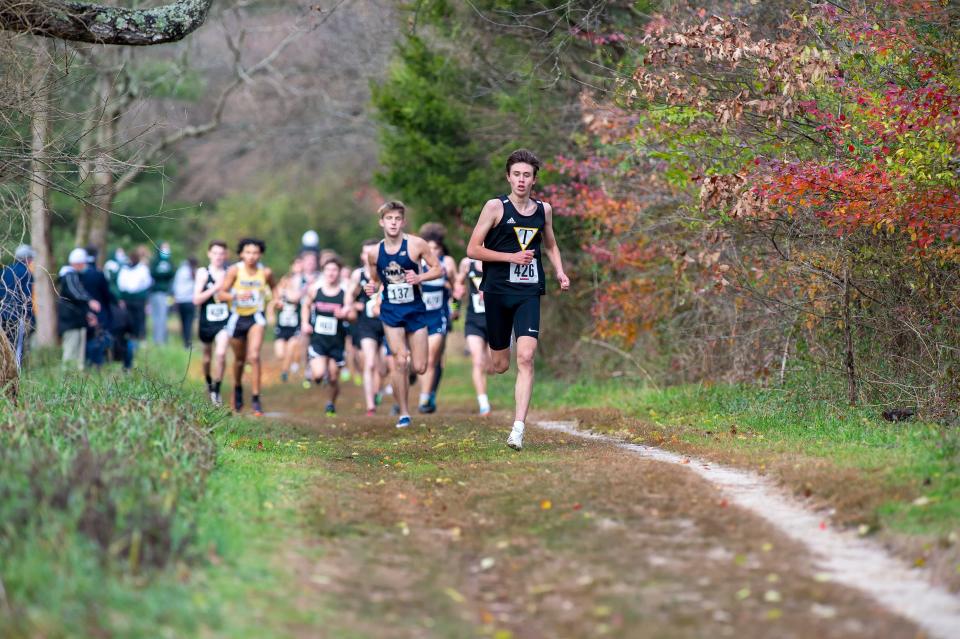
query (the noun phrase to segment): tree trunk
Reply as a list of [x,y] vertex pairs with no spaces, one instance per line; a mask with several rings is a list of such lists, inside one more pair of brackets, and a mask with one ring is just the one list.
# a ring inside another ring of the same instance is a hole
[[858,399],[858,391],[854,357],[853,334],[851,303],[851,288],[849,283],[850,271],[849,260],[847,264],[844,268],[843,280],[844,312],[844,328],[846,353],[845,354],[845,364],[848,386],[848,401],[851,406],[856,406]]
[[202,25],[208,14],[212,0],[180,0],[155,8],[138,10],[59,0],[0,0],[0,29],[34,34],[40,36],[92,43],[143,46],[178,41]]
[[38,346],[54,346],[57,340],[56,293],[53,284],[53,278],[56,271],[56,262],[52,253],[50,213],[48,203],[49,164],[46,157],[49,132],[49,98],[48,71],[51,65],[47,46],[39,46],[37,55],[34,82],[36,100],[34,105],[31,126],[32,147],[30,195],[30,233],[32,246],[36,254],[34,262],[37,342]]
[[102,266],[105,260],[109,223],[113,202],[116,194],[115,179],[108,151],[114,143],[120,108],[116,91],[114,75],[101,74],[98,80],[99,86],[98,97],[100,110],[102,114],[94,132],[94,147],[91,151],[94,155],[91,172],[91,185],[87,195],[87,202],[79,219],[76,236],[78,246],[93,245],[98,251],[98,265]]

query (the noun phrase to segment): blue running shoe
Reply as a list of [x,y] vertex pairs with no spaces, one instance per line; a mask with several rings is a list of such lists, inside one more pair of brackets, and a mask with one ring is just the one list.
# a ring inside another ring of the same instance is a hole
[[405,428],[410,426],[411,422],[411,417],[408,415],[402,415],[398,420],[396,424],[396,428]]

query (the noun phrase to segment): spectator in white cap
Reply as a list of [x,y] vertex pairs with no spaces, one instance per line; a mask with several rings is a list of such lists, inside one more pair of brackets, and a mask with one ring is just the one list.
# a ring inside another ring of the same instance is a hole
[[80,370],[84,369],[86,335],[88,326],[96,325],[95,313],[101,311],[101,306],[87,291],[80,280],[79,273],[86,268],[88,254],[83,248],[75,248],[69,254],[67,266],[60,271],[59,287],[58,320],[63,352],[62,359],[64,366],[74,365]]

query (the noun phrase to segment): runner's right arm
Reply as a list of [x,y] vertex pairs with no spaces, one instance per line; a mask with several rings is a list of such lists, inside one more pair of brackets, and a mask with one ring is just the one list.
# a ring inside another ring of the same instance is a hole
[[469,269],[470,257],[466,257],[461,260],[456,274],[454,286],[453,297],[461,301],[466,292],[466,280]]
[[311,286],[302,298],[300,311],[301,315],[301,333],[308,335],[312,333],[313,329],[310,323],[310,309],[314,300],[314,290]]
[[234,299],[234,294],[231,289],[236,281],[238,273],[238,268],[235,264],[227,270],[220,288],[217,290],[216,297],[217,300],[223,302],[232,302]]
[[208,271],[206,267],[200,267],[196,273],[193,300],[194,305],[199,306],[203,304],[213,296],[218,291],[218,287],[213,287],[205,291],[208,275]]
[[366,287],[366,293],[372,297],[380,291],[380,282],[375,259],[371,256],[368,256],[368,263],[371,267],[371,275]]
[[467,254],[470,258],[484,262],[505,262],[517,264],[530,264],[534,258],[535,252],[531,250],[525,250],[515,253],[509,253],[494,251],[485,247],[483,243],[488,233],[499,221],[503,214],[503,204],[500,200],[495,198],[487,201],[482,210],[478,221],[469,240],[467,248]]

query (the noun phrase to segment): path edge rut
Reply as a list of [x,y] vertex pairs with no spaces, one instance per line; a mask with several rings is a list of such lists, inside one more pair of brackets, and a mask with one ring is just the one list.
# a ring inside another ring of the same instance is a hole
[[561,432],[581,438],[604,442],[651,460],[683,466],[703,477],[730,502],[765,520],[783,534],[801,544],[810,552],[817,570],[831,581],[857,590],[874,599],[891,611],[914,623],[933,639],[955,639],[960,636],[960,598],[944,588],[933,584],[928,571],[910,566],[904,561],[892,555],[875,541],[862,538],[852,531],[841,530],[827,524],[824,515],[806,507],[771,481],[755,473],[672,452],[656,447],[625,442],[612,437],[580,429],[571,421],[539,421],[534,424],[537,428]]

